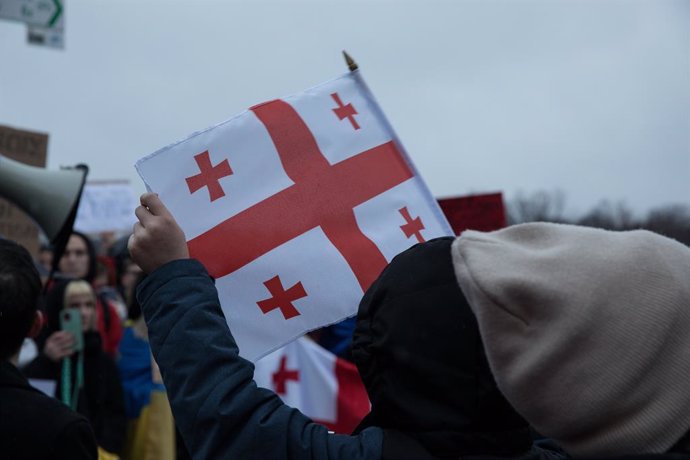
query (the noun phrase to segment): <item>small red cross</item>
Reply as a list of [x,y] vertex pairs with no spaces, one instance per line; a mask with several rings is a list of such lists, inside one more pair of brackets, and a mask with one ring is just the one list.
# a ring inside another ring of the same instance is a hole
[[286,320],[301,314],[292,304],[293,301],[308,296],[301,282],[297,283],[288,289],[284,289],[282,284],[278,275],[263,283],[273,297],[257,302],[257,304],[264,314],[276,309],[280,309],[283,315]]
[[400,227],[408,239],[414,235],[419,243],[426,241],[421,234],[421,230],[425,228],[422,222],[420,217],[412,218],[406,206],[398,210],[407,223],[401,226]]
[[219,182],[221,178],[231,175],[233,172],[227,159],[215,166],[211,165],[209,151],[205,151],[196,155],[194,158],[200,170],[200,174],[185,178],[191,194],[204,187],[208,187],[209,194],[211,202],[226,195],[225,194]]
[[277,394],[282,395],[286,394],[286,381],[289,380],[299,381],[299,370],[287,370],[287,357],[285,355],[281,357],[279,369],[274,373],[272,374],[272,378],[274,390]]
[[354,117],[358,113],[351,103],[344,105],[343,104],[338,94],[336,93],[332,93],[331,96],[338,105],[338,107],[333,109],[333,111],[338,117],[341,121],[342,120],[347,117],[355,130],[361,129]]

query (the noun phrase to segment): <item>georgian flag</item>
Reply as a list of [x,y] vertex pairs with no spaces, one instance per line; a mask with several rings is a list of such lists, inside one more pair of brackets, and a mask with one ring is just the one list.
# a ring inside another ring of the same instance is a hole
[[453,233],[449,225],[360,76],[357,70],[293,96],[260,104],[224,122],[193,134],[138,161],[135,166],[149,190],[157,193],[185,232],[191,256],[201,261],[215,279],[222,306],[243,356],[253,361],[313,329],[332,324],[355,314],[362,295],[394,256],[417,242]]
[[324,425],[332,431],[342,434],[350,434],[370,411],[370,405],[366,391],[355,365],[336,356],[306,337],[301,337],[282,348],[258,360],[255,365],[254,379],[259,386],[272,390],[288,405],[296,408],[316,422]]

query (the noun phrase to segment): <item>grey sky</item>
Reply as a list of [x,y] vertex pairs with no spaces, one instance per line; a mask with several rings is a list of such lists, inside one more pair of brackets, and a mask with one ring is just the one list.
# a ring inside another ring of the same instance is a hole
[[339,51],[346,48],[358,61],[365,78],[436,197],[504,190],[508,199],[520,191],[563,189],[570,213],[583,213],[602,199],[623,200],[639,213],[656,206],[673,203],[690,204],[690,1],[552,1],[344,1],[120,1],[66,0],[66,50],[58,51],[26,45],[25,26],[0,20],[0,124],[50,133],[49,167],[86,161],[91,167],[91,179],[131,179],[137,193],[144,190],[132,165],[141,156],[264,101],[299,91],[347,71]]

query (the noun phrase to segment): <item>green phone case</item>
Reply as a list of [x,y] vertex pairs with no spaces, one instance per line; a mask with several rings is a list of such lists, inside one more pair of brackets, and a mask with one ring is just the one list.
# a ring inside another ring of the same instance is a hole
[[60,319],[61,329],[72,334],[75,339],[74,351],[81,351],[83,348],[83,332],[81,315],[79,309],[65,309],[60,314]]

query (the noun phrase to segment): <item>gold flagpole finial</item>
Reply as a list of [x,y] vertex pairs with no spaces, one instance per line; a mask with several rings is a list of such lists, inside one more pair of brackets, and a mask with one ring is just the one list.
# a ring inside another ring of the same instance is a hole
[[358,69],[358,65],[357,64],[354,60],[347,52],[343,50],[343,55],[350,71],[354,71]]

